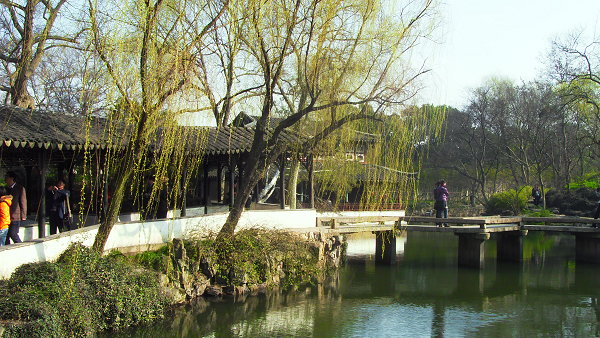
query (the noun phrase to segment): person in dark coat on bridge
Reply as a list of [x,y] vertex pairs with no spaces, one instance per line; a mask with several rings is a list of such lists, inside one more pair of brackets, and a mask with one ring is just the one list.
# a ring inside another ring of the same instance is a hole
[[[438,181],[437,186],[434,190],[434,195],[435,203],[434,208],[436,211],[436,218],[448,218],[448,206],[447,202],[449,195],[449,193],[446,187],[446,181],[442,179],[442,180]],[[442,223],[435,223],[441,228]],[[449,226],[448,223],[444,223],[443,225],[447,227]]]

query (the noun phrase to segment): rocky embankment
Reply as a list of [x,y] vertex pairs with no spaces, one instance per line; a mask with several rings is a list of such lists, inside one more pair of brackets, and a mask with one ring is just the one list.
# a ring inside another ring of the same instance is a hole
[[[200,256],[195,252],[189,256],[189,250],[199,250],[196,246],[186,247],[183,240],[173,239],[173,248],[170,258],[173,268],[171,273],[161,275],[161,285],[167,295],[175,303],[182,303],[201,296],[214,297],[247,295],[257,294],[291,285],[289,275],[296,271],[289,271],[293,263],[302,264],[314,264],[312,282],[318,283],[323,281],[327,272],[338,269],[341,264],[345,248],[344,238],[340,235],[326,236],[319,232],[310,232],[299,236],[306,241],[313,257],[306,257],[301,253],[295,254],[273,251],[262,257],[258,257],[258,265],[261,272],[257,277],[254,271],[247,271],[246,266],[256,267],[257,263],[234,265],[230,268],[226,276],[219,276],[218,269],[210,258],[202,255],[199,260],[192,258]],[[295,256],[299,259],[291,264],[289,259]],[[307,262],[300,262],[304,258]],[[166,255],[163,259],[169,259]]]

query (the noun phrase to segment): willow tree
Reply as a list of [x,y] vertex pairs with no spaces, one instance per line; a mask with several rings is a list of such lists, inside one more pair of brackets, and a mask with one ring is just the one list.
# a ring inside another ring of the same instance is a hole
[[[242,172],[238,194],[226,221],[217,238],[223,241],[233,235],[243,210],[244,203],[268,166],[276,161],[290,146],[280,137],[283,131],[291,128],[302,120],[308,120],[313,124],[312,137],[296,146],[304,153],[310,152],[345,126],[361,120],[384,121],[386,116],[394,112],[400,114],[402,106],[416,94],[416,81],[427,71],[424,67],[411,68],[410,56],[416,45],[429,35],[436,22],[436,8],[433,0],[414,1],[398,6],[396,2],[369,0],[344,1],[338,0],[309,1],[303,0],[278,0],[258,1],[250,0],[243,4],[248,17],[244,29],[244,46],[255,68],[250,83],[261,85],[260,117],[257,122],[252,147]],[[393,138],[399,147],[397,154],[408,155],[403,149],[415,149],[411,133],[421,127],[417,119],[403,116],[395,120],[399,125]],[[289,113],[278,125],[268,128],[273,113],[286,109]],[[395,156],[398,166],[411,161],[405,156]]]
[[[147,1],[132,1],[96,2],[89,0],[90,28],[94,52],[113,82],[115,109],[108,114],[110,128],[107,132],[110,144],[107,163],[109,172],[115,173],[113,190],[105,219],[101,223],[93,247],[99,251],[103,249],[120,210],[122,200],[127,188],[135,187],[145,173],[148,152],[151,146],[157,157],[155,170],[158,176],[165,176],[169,167],[176,168],[174,187],[179,185],[182,169],[189,166],[182,139],[192,139],[197,147],[203,140],[201,134],[187,135],[176,124],[176,116],[186,109],[179,104],[187,92],[195,90],[192,83],[194,60],[198,54],[203,52],[204,40],[229,5],[228,1],[207,3],[163,0]],[[196,156],[194,164],[200,160]]]

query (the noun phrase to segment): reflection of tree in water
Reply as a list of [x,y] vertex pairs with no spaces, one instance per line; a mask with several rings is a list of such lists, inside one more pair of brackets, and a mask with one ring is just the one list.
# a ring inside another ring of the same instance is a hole
[[546,232],[529,232],[527,236],[525,236],[523,246],[523,256],[524,260],[530,260],[538,264],[544,262],[546,255],[546,251],[551,250],[555,243],[555,236],[546,236]]
[[[332,317],[341,310],[341,296],[338,292],[340,277],[336,274],[327,277],[322,283],[302,289],[298,289],[286,291],[270,291],[262,294],[241,297],[209,298],[200,297],[187,304],[174,308],[172,313],[164,321],[148,326],[143,326],[120,332],[115,332],[99,336],[104,337],[136,337],[140,338],[201,337],[209,336],[220,337],[263,337],[286,336],[313,336],[313,330],[320,325],[319,321],[326,321],[328,328],[333,319],[326,319],[323,313],[332,313]],[[338,311],[331,311],[332,304],[338,304]]]

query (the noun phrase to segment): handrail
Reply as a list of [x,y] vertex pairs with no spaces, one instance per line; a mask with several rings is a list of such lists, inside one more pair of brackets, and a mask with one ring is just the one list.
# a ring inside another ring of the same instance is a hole
[[516,224],[522,227],[527,223],[562,224],[591,224],[600,223],[600,220],[591,218],[575,217],[529,217],[523,216],[501,217],[494,216],[470,217],[457,217],[441,218],[422,216],[363,216],[359,217],[353,216],[317,216],[317,226],[322,226],[324,222],[331,222],[331,228],[338,228],[340,223],[365,222],[381,222],[392,221],[416,223],[441,223],[439,222],[454,224],[459,226],[466,225],[479,225],[480,229],[485,229],[489,225]]

